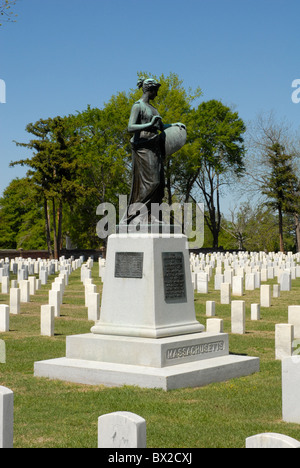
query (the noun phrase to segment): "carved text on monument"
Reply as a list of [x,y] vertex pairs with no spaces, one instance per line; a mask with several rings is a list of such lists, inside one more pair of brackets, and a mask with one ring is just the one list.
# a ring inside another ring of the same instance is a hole
[[224,341],[218,341],[216,342],[187,346],[171,349],[167,350],[166,355],[166,359],[180,359],[191,356],[212,353],[214,353],[225,350],[225,345]]

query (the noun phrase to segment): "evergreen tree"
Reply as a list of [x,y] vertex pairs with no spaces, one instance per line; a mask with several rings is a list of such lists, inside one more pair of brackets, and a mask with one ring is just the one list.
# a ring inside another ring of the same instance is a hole
[[268,147],[266,155],[270,169],[270,173],[261,192],[269,198],[268,205],[278,212],[278,223],[280,247],[281,252],[285,252],[284,241],[284,236],[283,217],[284,213],[288,213],[293,214],[298,212],[299,200],[298,194],[300,190],[298,178],[296,176],[293,167],[292,160],[292,156],[286,152],[284,146],[278,143],[275,143]]

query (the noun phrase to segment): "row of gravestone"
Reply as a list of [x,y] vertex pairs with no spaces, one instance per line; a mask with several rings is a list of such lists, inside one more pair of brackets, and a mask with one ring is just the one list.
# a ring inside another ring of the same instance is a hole
[[[26,303],[30,302],[30,296],[35,295],[37,290],[39,290],[42,284],[47,284],[50,276],[59,273],[59,274],[52,283],[49,295],[48,304],[41,307],[41,335],[46,336],[54,336],[54,318],[60,316],[60,308],[62,304],[65,287],[68,283],[71,272],[81,267],[90,272],[93,265],[93,259],[88,259],[87,263],[82,266],[84,260],[84,256],[77,260],[72,259],[66,260],[63,256],[57,261],[47,261],[40,259],[31,261],[31,260],[16,259],[11,261],[12,262],[3,264],[9,266],[5,271],[6,276],[2,275],[1,281],[2,285],[2,293],[10,295],[10,301],[9,305],[0,305],[0,332],[5,332],[9,331],[9,314],[17,315],[20,314],[21,303]],[[19,280],[11,280],[11,287],[7,287],[10,271],[14,274],[17,271]],[[38,279],[34,276],[28,276],[30,271],[30,273],[35,273],[39,272],[40,278]],[[0,265],[4,262],[0,260]],[[16,270],[15,265],[19,265]]]
[[[218,254],[203,258],[191,254],[191,270],[193,275],[203,275],[202,268],[206,269],[206,275],[212,272],[213,267],[219,269],[215,276],[215,289],[219,289],[221,293],[221,303],[231,304],[232,333],[245,333],[245,301],[231,301],[230,288],[234,289],[234,280],[240,285],[235,287],[235,295],[243,295],[243,281],[247,282],[247,274],[249,283],[249,276],[253,276],[251,284],[246,290],[253,290],[260,286],[260,304],[251,304],[251,320],[260,320],[260,307],[271,307],[271,285],[260,285],[261,275],[264,280],[278,278],[278,285],[273,285],[273,297],[280,298],[280,290],[290,291],[292,280],[300,277],[300,267],[298,263],[300,259],[300,254],[273,254],[267,255],[263,253],[253,255],[241,253],[240,255]],[[299,396],[300,376],[300,305],[290,305],[288,309],[288,324],[275,324],[275,359],[282,361],[282,407],[283,421],[300,424],[300,400]],[[262,444],[266,445],[276,443],[280,445],[278,435],[268,435],[263,434],[248,440],[248,446],[254,446]],[[214,316],[215,303],[207,301],[207,316]],[[219,280],[225,267],[224,276],[227,272],[228,277],[232,279],[232,283],[227,284]],[[213,320],[209,319],[206,327],[213,328]],[[222,329],[222,324],[217,323],[213,330]],[[227,270],[231,266],[235,267],[231,271]],[[233,271],[239,276],[233,277]],[[253,268],[258,269],[254,275]],[[288,441],[284,438],[283,444]]]
[[233,295],[242,296],[245,290],[253,290],[260,287],[261,282],[265,282],[276,277],[281,291],[290,291],[291,287],[291,280],[300,277],[300,254],[265,254],[264,252],[256,253],[247,253],[241,252],[237,254],[221,253],[206,254],[190,254],[190,263],[192,278],[194,289],[201,293],[208,293],[208,283],[211,279],[214,270],[215,268],[214,286],[215,290],[220,290],[222,283],[230,284]]
[[[147,436],[146,421],[138,415],[128,412],[116,412],[103,415],[98,418],[98,448],[107,449],[111,448],[128,449],[132,448],[143,449],[147,447]],[[13,448],[14,420],[14,393],[9,389],[5,387],[0,387],[0,448]],[[265,433],[252,436],[246,439],[246,448],[300,448],[300,442],[285,435],[272,433]]]
[[[242,252],[237,254],[210,254],[190,255],[191,272],[195,288],[200,292],[208,292],[208,281],[212,275],[213,268],[216,268],[215,283],[215,289],[220,290],[220,304],[231,304],[232,332],[241,334],[245,333],[245,301],[232,301],[232,295],[240,296],[244,295],[244,281],[246,285],[245,291],[260,288],[260,304],[251,304],[251,320],[260,320],[261,307],[272,307],[272,296],[271,285],[261,285],[261,272],[265,272],[262,276],[263,281],[277,277],[280,284],[273,284],[273,298],[279,298],[281,290],[290,291],[292,280],[300,277],[300,253],[287,255],[283,254],[247,253]],[[288,309],[288,324],[276,324],[275,341],[275,353],[276,359],[281,359],[295,355],[295,345],[300,345],[300,306],[290,305]],[[215,316],[215,302],[207,301],[207,316]],[[248,273],[254,268],[258,269],[253,273]],[[238,274],[240,276],[233,276],[233,272]],[[225,278],[229,283],[223,282]],[[204,268],[206,273],[200,270]],[[205,286],[203,279],[205,275]]]
[[[89,278],[88,283],[92,282],[92,274],[91,270],[93,267],[93,259],[90,258],[86,263],[82,264],[83,258],[74,265],[74,264],[58,276],[52,284],[51,290],[49,292],[49,304],[41,307],[41,335],[46,336],[54,336],[54,321],[56,317],[60,317],[60,309],[63,302],[63,297],[65,289],[69,281],[69,275],[78,268],[81,267],[81,280],[88,277]],[[88,309],[88,320],[96,320],[95,316],[100,314],[100,294],[93,294],[93,296],[97,296],[97,302],[95,307],[94,304],[95,301],[91,300],[90,293],[88,296],[85,290],[85,305]],[[85,283],[85,279],[81,282]],[[92,312],[91,309],[91,303],[92,305]]]

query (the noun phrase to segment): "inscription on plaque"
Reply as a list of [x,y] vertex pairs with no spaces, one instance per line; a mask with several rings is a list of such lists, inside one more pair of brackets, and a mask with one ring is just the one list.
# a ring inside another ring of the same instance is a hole
[[164,287],[165,301],[168,303],[181,303],[187,301],[186,288],[185,268],[184,261],[184,257],[182,252],[162,252],[163,269]]
[[143,276],[143,260],[144,256],[143,252],[116,252],[115,259],[115,278],[137,278],[141,279]]

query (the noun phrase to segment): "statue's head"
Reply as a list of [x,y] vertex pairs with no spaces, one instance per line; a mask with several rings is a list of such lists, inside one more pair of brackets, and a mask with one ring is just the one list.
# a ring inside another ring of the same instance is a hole
[[150,78],[146,79],[144,78],[140,78],[137,84],[138,88],[142,88],[144,93],[151,91],[155,92],[156,95],[158,91],[158,90],[161,85],[162,84],[158,83],[155,79]]

